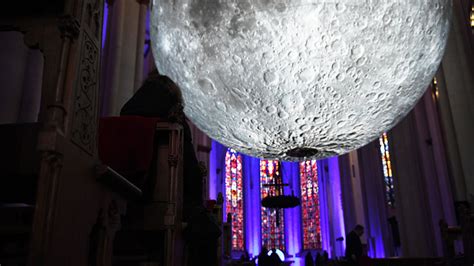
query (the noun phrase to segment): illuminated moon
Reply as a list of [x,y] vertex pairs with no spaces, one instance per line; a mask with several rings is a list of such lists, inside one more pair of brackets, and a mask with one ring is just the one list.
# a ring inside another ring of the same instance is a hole
[[158,70],[173,79],[182,89],[185,103],[185,113],[197,126],[212,138],[245,154],[263,158],[275,158],[292,161],[304,158],[322,158],[345,153],[366,144],[391,128],[409,112],[428,86],[440,63],[448,35],[451,10],[451,0],[225,0],[154,0],[152,4],[152,44]]

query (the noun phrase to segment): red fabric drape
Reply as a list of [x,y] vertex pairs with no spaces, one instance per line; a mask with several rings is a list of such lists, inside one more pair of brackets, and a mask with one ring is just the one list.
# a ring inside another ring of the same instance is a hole
[[109,117],[100,119],[99,128],[99,156],[101,161],[124,176],[130,175],[134,175],[138,173],[144,173],[149,169],[153,154],[153,148],[154,136],[157,122],[163,120],[158,118],[151,118],[135,116],[123,116],[119,117]]

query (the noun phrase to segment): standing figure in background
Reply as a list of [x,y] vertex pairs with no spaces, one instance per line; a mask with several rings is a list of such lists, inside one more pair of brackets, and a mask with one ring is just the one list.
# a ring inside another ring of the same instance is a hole
[[311,252],[308,251],[305,257],[305,264],[303,265],[308,266],[314,266],[314,262]]
[[363,249],[362,244],[360,238],[363,235],[364,231],[364,227],[361,225],[356,225],[352,231],[346,236],[346,249],[345,256],[350,265],[359,265],[358,262],[363,253]]

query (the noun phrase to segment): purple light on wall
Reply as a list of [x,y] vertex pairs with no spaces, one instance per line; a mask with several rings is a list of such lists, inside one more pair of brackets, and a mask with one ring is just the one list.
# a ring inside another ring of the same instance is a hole
[[102,29],[102,47],[103,49],[105,44],[106,38],[107,28],[108,22],[107,24],[108,18],[109,9],[108,6],[107,1],[104,1],[104,5]]
[[245,245],[247,250],[251,256],[256,256],[259,254],[261,247],[261,213],[260,190],[260,159],[244,155],[243,156],[243,167],[244,189],[244,204],[245,226]]
[[320,195],[319,193],[320,199],[320,212],[321,222],[320,220],[321,233],[322,249],[328,252],[328,254],[332,254],[331,250],[330,239],[330,227],[329,220],[328,199],[328,194],[327,177],[324,170],[326,164],[326,160],[318,160],[318,172]]
[[209,178],[208,182],[209,188],[209,199],[216,199],[217,197],[216,189],[217,185],[217,169],[219,168],[217,164],[217,158],[216,154],[218,149],[217,145],[219,145],[217,142],[213,140],[211,145],[211,149],[209,163]]
[[[342,195],[340,174],[339,167],[338,157],[332,157],[327,159],[329,171],[329,177],[331,181],[332,187],[333,207],[334,223],[333,227],[335,239],[341,236],[345,238],[345,230],[343,210],[342,203]],[[343,256],[345,248],[345,240],[341,243],[342,245],[342,255],[340,250],[335,249],[339,253],[335,256]]]
[[[301,216],[301,208],[299,205],[298,207],[290,208],[285,210],[285,225],[286,243],[286,247],[288,255],[293,256],[299,253],[302,249],[302,239]],[[291,195],[293,191],[295,196],[300,197],[301,193],[300,189],[299,168],[299,163],[283,162],[282,161],[281,166],[283,177],[283,183],[289,184],[291,186],[283,188],[285,195]]]
[[209,163],[209,179],[208,183],[209,187],[209,199],[217,199],[218,192],[222,192],[225,200],[225,181],[224,183],[225,175],[225,154],[228,148],[213,140],[212,142]]

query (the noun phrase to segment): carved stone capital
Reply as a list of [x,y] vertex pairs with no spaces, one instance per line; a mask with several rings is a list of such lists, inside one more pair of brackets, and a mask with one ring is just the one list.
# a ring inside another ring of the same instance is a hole
[[60,31],[63,38],[75,39],[79,36],[80,30],[80,24],[78,20],[72,16],[68,15],[67,15],[60,18],[59,24],[58,26]]

